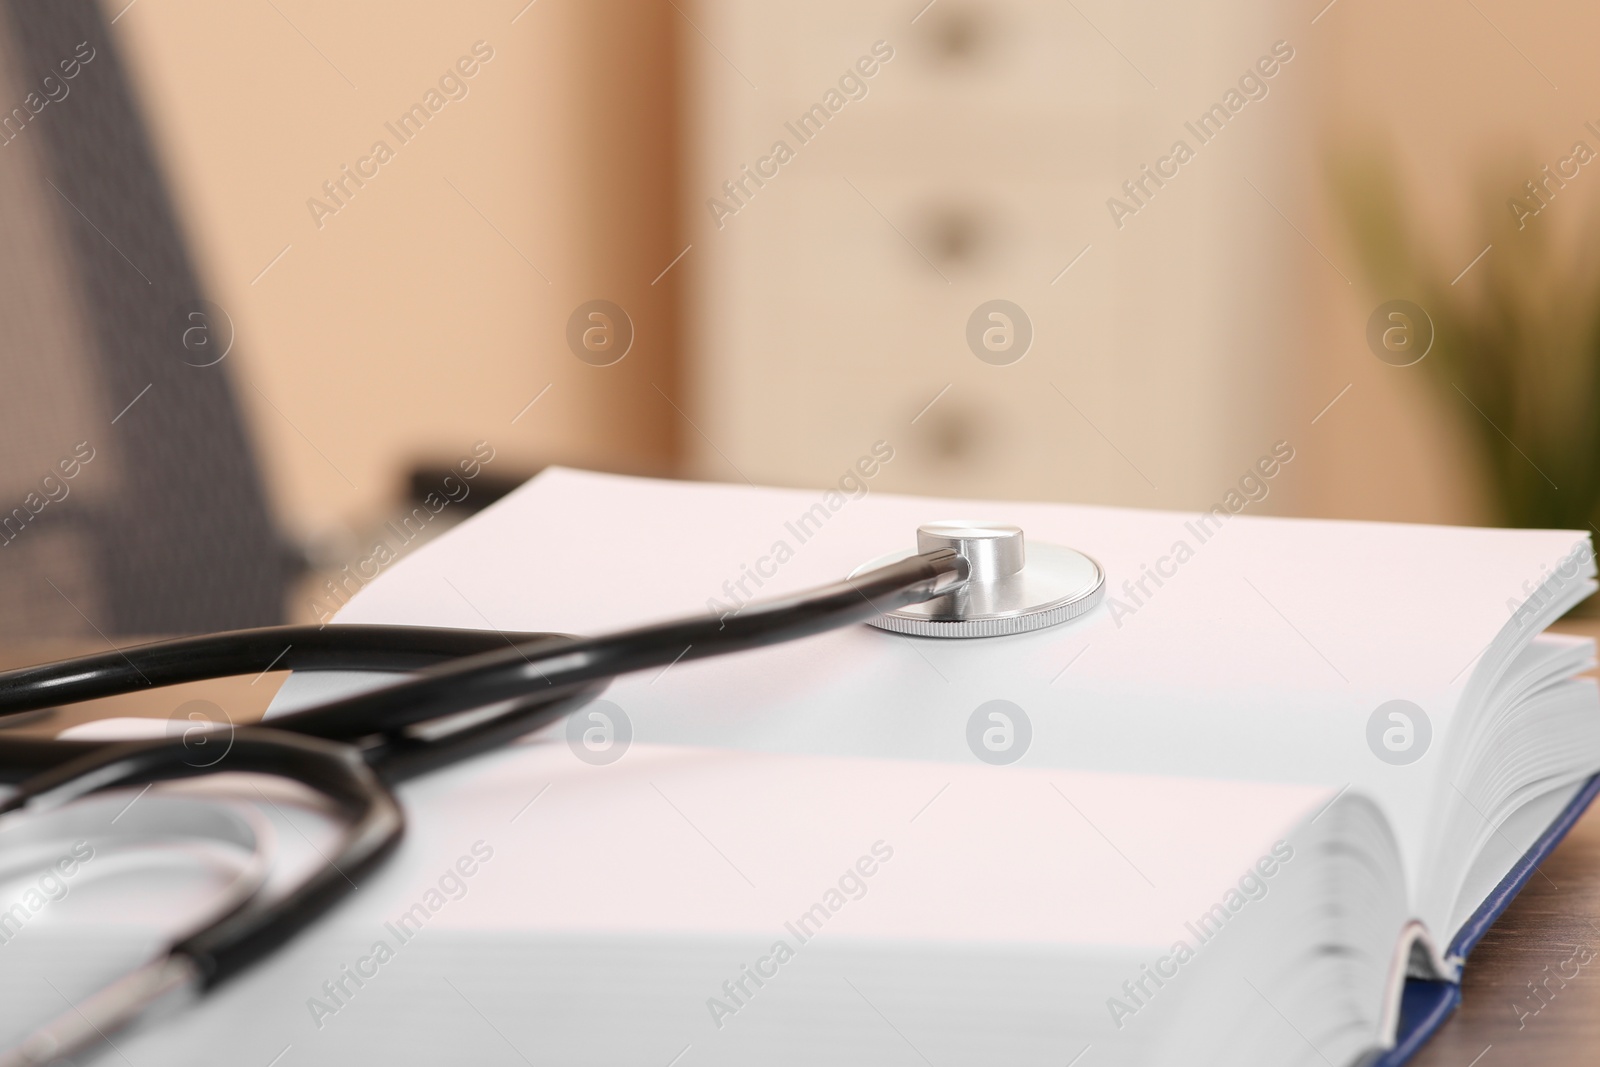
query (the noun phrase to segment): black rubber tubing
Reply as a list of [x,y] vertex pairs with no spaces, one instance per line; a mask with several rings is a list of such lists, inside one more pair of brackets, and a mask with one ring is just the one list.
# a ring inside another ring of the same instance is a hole
[[[375,626],[275,627],[159,642],[74,660],[0,673],[0,715],[162,685],[283,668],[307,670],[420,670],[406,681],[273,718],[272,729],[352,742],[375,735],[395,736],[408,727],[501,702],[527,701],[521,709],[529,732],[571,711],[573,696],[620,674],[785,642],[859,622],[929,598],[953,579],[965,579],[968,565],[954,550],[940,549],[881,567],[856,577],[721,616],[705,614],[587,639],[549,633],[516,634],[417,627]],[[0,780],[16,781],[97,748],[100,743],[0,736]],[[542,718],[533,709],[543,706],[550,713]]]

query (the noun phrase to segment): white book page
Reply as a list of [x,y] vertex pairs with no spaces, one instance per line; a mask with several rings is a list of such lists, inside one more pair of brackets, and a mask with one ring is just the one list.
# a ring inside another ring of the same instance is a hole
[[[587,1049],[615,1046],[614,1027],[647,1052],[664,1043],[664,1062],[692,1040],[698,1062],[748,1062],[773,1045],[789,1015],[847,1045],[859,1040],[860,1008],[847,977],[915,1033],[940,1032],[921,1004],[952,996],[978,1019],[1015,1019],[988,1047],[1055,1041],[1048,1057],[1019,1055],[1007,1062],[1057,1062],[1060,1045],[1102,1044],[1105,1063],[1128,1062],[1160,1034],[1158,1023],[1199,991],[1189,963],[1137,1028],[1119,1028],[1107,1002],[1182,941],[1193,959],[1224,961],[1262,936],[1271,909],[1290,902],[1277,889],[1319,862],[1291,836],[1331,800],[1331,791],[1307,787],[904,760],[871,760],[636,744],[616,763],[594,767],[576,759],[562,740],[526,741],[407,783],[399,792],[410,823],[398,850],[316,925],[190,1009],[124,1045],[135,1062],[215,1062],[217,1054],[265,1064],[288,1043],[305,1062],[342,1062],[363,1046],[404,1062],[430,1062],[418,1018],[454,1020],[453,1037],[492,1060],[505,1054],[474,1012],[484,1011],[519,1042],[568,1063]],[[728,1028],[709,1006],[748,964],[770,980]],[[285,834],[287,849],[312,856],[327,844],[308,826],[306,838]]]
[[[653,481],[554,469],[379,575],[339,614],[339,622],[402,623],[592,634],[731,605],[735,585],[764,597],[838,580],[864,561],[913,544],[917,524],[940,518],[991,518],[1020,524],[1029,539],[1071,545],[1097,558],[1108,573],[1108,602],[1078,621],[1040,633],[988,640],[907,639],[861,625],[773,648],[620,678],[606,695],[631,721],[634,742],[977,764],[967,729],[978,706],[1001,699],[1021,709],[1030,734],[1018,766],[1296,782],[1364,791],[1377,798],[1395,826],[1412,886],[1457,700],[1483,651],[1528,594],[1581,539],[1568,531],[1518,531],[1229,516],[1204,523],[1196,515],[1062,504],[973,502]],[[1379,705],[1400,698],[1424,708],[1434,733],[1428,752],[1408,766],[1386,764],[1368,746],[1368,720]],[[274,710],[297,706],[372,681],[296,674],[281,692]]]
[[478,842],[481,873],[457,906],[439,908],[427,928],[551,934],[744,934],[781,936],[820,901],[833,912],[820,927],[827,937],[1067,946],[1166,947],[1334,794],[1316,787],[943,763],[744,753],[672,746],[636,745],[615,764],[595,767],[574,759],[563,742],[530,742],[417,779],[401,791],[410,820],[406,842],[383,874],[362,886],[363,904],[335,923],[402,914],[451,862]]

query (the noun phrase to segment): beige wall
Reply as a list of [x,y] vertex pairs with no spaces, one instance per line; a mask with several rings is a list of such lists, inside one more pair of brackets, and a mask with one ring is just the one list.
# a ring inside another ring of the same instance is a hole
[[[556,461],[638,469],[664,469],[673,461],[678,419],[657,390],[674,394],[672,277],[649,284],[674,256],[671,6],[610,1],[539,0],[518,14],[519,1],[222,3],[192,0],[106,0],[115,31],[143,97],[205,280],[237,326],[238,342],[229,362],[279,510],[291,532],[306,536],[358,525],[392,508],[404,469],[417,459],[452,461],[481,438],[495,445],[500,472]],[[566,349],[565,322],[577,304],[598,296],[621,303],[634,319],[638,339],[623,362],[605,369],[583,364]],[[402,145],[386,129],[479,41],[494,54],[410,143]],[[306,203],[382,138],[397,151],[320,229]],[[511,419],[547,385],[550,392],[515,423]]]
[[[1427,232],[1440,261],[1467,266],[1486,244],[1475,225],[1485,214],[1501,211],[1514,188],[1482,190],[1481,176],[1486,167],[1525,155],[1535,165],[1554,162],[1581,136],[1599,150],[1600,143],[1582,129],[1585,120],[1600,120],[1600,74],[1588,47],[1600,29],[1600,8],[1577,0],[1541,5],[1536,16],[1522,4],[1481,0],[1475,5],[1435,0],[1387,5],[1343,0],[1316,23],[1327,52],[1318,63],[1319,105],[1312,119],[1328,153],[1367,137],[1386,138],[1405,168],[1414,221]],[[1348,383],[1351,391],[1317,424],[1317,447],[1304,450],[1305,477],[1294,484],[1293,508],[1308,513],[1413,521],[1474,522],[1491,520],[1467,423],[1482,417],[1423,375],[1424,367],[1392,368],[1377,361],[1365,345],[1367,315],[1386,297],[1365,286],[1347,232],[1324,183],[1323,157],[1307,159],[1302,180],[1317,217],[1310,236],[1356,282],[1348,286],[1312,255],[1302,262],[1306,339],[1300,402],[1315,413]],[[1600,174],[1585,173],[1539,221],[1562,241],[1575,242],[1600,200]]]
[[[746,89],[672,5],[634,0],[503,2],[222,5],[193,0],[138,0],[115,25],[138,77],[206,278],[240,329],[232,367],[281,512],[297,534],[359,525],[391,508],[401,470],[416,458],[450,459],[481,437],[495,443],[504,469],[553,461],[668,472],[686,452],[703,475],[733,478],[665,398],[709,425],[737,415],[781,438],[761,412],[708,410],[675,369],[676,298],[689,278],[706,277],[708,244],[653,286],[649,284],[698,232],[675,218],[704,197],[675,185],[675,50],[734,95]],[[1380,4],[1342,0],[1321,13],[1276,4],[1214,64],[1151,97],[1167,119],[1209,95],[1261,32],[1294,37],[1306,86],[1284,84],[1245,162],[1218,154],[1189,184],[1233,182],[1220,230],[1247,223],[1273,250],[1228,317],[1270,314],[1298,323],[1298,343],[1251,350],[1252,372],[1216,386],[1217,407],[1229,407],[1217,448],[1202,453],[1142,432],[1139,418],[1118,424],[1112,399],[1100,413],[1152,458],[1217,454],[1181,496],[1114,491],[1069,479],[1006,487],[1013,494],[1091,496],[1129,503],[1192,504],[1266,432],[1292,428],[1300,460],[1268,504],[1270,510],[1425,521],[1477,521],[1488,517],[1461,409],[1419,372],[1380,365],[1364,345],[1365,318],[1384,295],[1369,290],[1324,185],[1326,155],[1351,136],[1388,135],[1408,169],[1412,199],[1444,258],[1467,263],[1481,246],[1456,220],[1483,207],[1474,199],[1479,164],[1518,145],[1546,163],[1600,113],[1600,75],[1584,50],[1600,26],[1600,10],[1566,0],[1530,19],[1511,2]],[[320,231],[305,204],[480,38],[496,49],[462,101],[452,102]],[[610,297],[632,312],[639,338],[622,364],[593,369],[566,351],[564,325],[574,306],[593,297]],[[1074,364],[1086,375],[1123,373],[1127,361],[1068,322]],[[833,459],[792,440],[766,441],[797,455],[750,464],[763,477],[806,480],[806,464]],[[1269,176],[1278,207],[1301,223],[1315,251],[1242,191],[1237,172]],[[992,479],[929,466],[905,488],[977,491]],[[1172,375],[1140,366],[1137,381],[1182,381],[1184,351],[1134,344],[1141,359],[1170,359]],[[1600,188],[1597,176],[1549,219],[1574,234]],[[1122,28],[1166,68],[1179,63],[1148,26]],[[957,376],[939,372],[907,389],[906,405]],[[679,5],[713,30],[713,5]],[[781,389],[762,394],[778,415],[793,398]],[[1112,464],[1085,429],[1081,454]],[[509,420],[547,384],[551,391],[513,426]],[[1348,384],[1351,390],[1313,426],[1309,419]]]

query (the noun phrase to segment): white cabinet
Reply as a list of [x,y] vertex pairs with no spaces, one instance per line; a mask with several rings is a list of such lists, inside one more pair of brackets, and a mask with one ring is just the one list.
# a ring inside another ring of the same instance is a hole
[[[1292,62],[1184,167],[1118,228],[1105,202],[1188,134],[1183,124],[1207,110],[1285,31],[1252,7],[1231,12],[1152,6],[938,0],[916,19],[918,4],[701,1],[687,11],[683,51],[689,69],[685,209],[689,223],[688,402],[692,474],[787,484],[824,484],[881,438],[897,450],[878,485],[902,491],[1197,506],[1220,494],[1253,456],[1287,433],[1265,399],[1284,359],[1281,337],[1290,294],[1293,231],[1245,180],[1278,197],[1295,113],[1310,81]],[[1006,366],[980,360],[967,345],[968,316],[996,297],[1019,305],[1032,323],[1032,347]],[[875,47],[894,52],[866,79],[853,66]],[[796,123],[816,105],[820,133]]]

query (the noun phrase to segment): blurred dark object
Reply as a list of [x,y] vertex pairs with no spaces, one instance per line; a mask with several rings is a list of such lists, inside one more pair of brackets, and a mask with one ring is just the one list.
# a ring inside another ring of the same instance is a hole
[[[459,471],[455,467],[447,466],[419,466],[412,469],[408,478],[408,501],[410,505],[423,505],[431,493],[450,501],[460,517],[476,513],[501,499],[539,473],[539,469],[524,471],[512,476],[491,473],[484,470],[465,484],[469,491],[466,496],[460,497],[461,489],[455,487],[464,485]],[[446,479],[452,479],[452,484],[446,485]]]
[[[1432,344],[1415,364],[1395,372],[1425,374],[1475,443],[1498,522],[1527,528],[1592,529],[1600,499],[1600,257],[1595,248],[1596,219],[1579,200],[1580,190],[1560,194],[1557,181],[1530,188],[1530,182],[1547,182],[1541,164],[1524,157],[1485,168],[1475,199],[1483,213],[1469,222],[1476,233],[1471,249],[1488,249],[1475,263],[1444,262],[1413,223],[1391,153],[1370,150],[1345,153],[1334,167],[1334,185],[1375,297],[1380,301],[1409,300],[1422,308],[1431,322]],[[1408,328],[1428,325],[1396,319]]]
[[995,41],[999,28],[999,16],[985,5],[962,1],[950,2],[927,6],[916,20],[916,39],[920,52],[938,66],[951,68],[974,67],[994,59]]
[[226,373],[234,329],[224,310],[203,300],[144,126],[99,6],[89,0],[12,0],[0,16],[0,358],[0,636],[77,633],[170,634],[278,623],[292,564],[278,537]]

